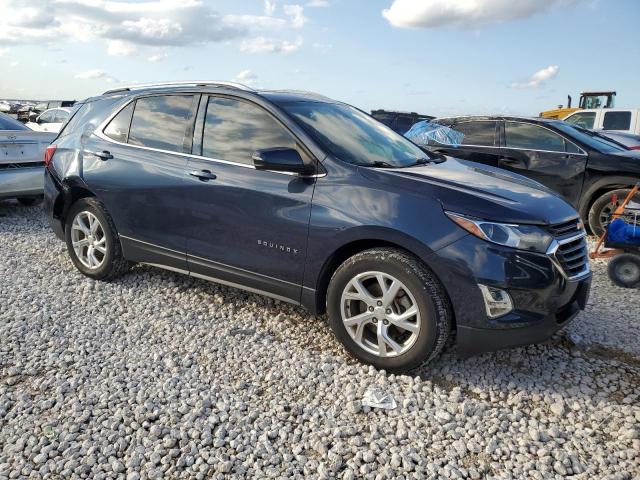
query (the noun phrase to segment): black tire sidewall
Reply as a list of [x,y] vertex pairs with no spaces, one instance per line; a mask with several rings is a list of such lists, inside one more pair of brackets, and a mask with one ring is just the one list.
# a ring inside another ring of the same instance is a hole
[[[66,217],[65,234],[65,239],[69,255],[76,268],[83,274],[91,278],[100,280],[108,277],[113,268],[115,248],[114,242],[116,233],[112,231],[111,224],[99,202],[91,198],[78,200],[70,209]],[[76,215],[82,211],[86,211],[91,213],[96,216],[101,225],[106,238],[105,242],[107,250],[103,264],[97,269],[90,269],[83,265],[78,258],[73,247],[71,237],[71,226]]]
[[[431,357],[436,348],[441,326],[438,321],[438,313],[427,287],[417,274],[407,269],[406,264],[402,264],[391,257],[384,261],[373,258],[363,258],[353,263],[346,263],[337,270],[330,283],[327,298],[327,308],[330,326],[338,339],[353,356],[364,362],[389,371],[397,371],[410,369],[419,365]],[[346,285],[354,276],[368,271],[379,271],[387,273],[402,281],[411,291],[420,311],[421,325],[420,331],[414,344],[409,351],[399,356],[383,358],[370,353],[358,346],[349,334],[342,321],[341,308],[341,296]]]
[[611,199],[613,195],[617,195],[620,200],[624,199],[629,193],[631,189],[615,189],[617,190],[612,190],[598,197],[591,206],[588,213],[588,220],[589,226],[593,234],[597,236],[601,236],[604,230],[600,222],[600,214],[605,207],[611,203]]
[[625,263],[634,263],[640,270],[640,255],[628,253],[623,253],[615,256],[609,261],[608,270],[609,276],[613,283],[622,288],[640,288],[640,276],[632,282],[628,282],[621,279],[617,274],[617,269]]

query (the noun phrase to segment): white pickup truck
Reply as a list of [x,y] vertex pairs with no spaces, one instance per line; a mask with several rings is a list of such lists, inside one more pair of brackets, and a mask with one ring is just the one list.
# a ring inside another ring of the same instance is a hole
[[604,108],[598,109],[586,109],[577,111],[564,118],[564,121],[577,126],[592,130],[604,130],[629,133],[633,134],[640,135],[640,109]]

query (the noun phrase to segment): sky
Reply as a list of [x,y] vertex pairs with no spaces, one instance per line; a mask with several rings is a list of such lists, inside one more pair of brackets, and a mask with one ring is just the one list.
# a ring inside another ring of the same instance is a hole
[[132,1],[76,0],[0,0],[0,98],[59,99],[81,99],[124,84],[177,80],[234,80],[259,88],[311,90],[368,110],[379,108],[408,111],[437,116],[506,113],[532,116],[565,102],[569,93],[576,103],[580,90],[616,89],[618,107],[640,107],[640,0],[160,0]]

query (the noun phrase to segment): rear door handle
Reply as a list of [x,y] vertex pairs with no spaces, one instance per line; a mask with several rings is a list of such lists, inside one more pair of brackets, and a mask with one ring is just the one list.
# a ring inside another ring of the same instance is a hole
[[83,153],[95,156],[104,161],[114,158],[112,154],[108,151],[95,152],[86,150]]
[[208,170],[203,170],[199,171],[196,170],[189,172],[189,176],[190,175],[200,179],[202,181],[207,181],[216,179],[217,177],[215,174]]

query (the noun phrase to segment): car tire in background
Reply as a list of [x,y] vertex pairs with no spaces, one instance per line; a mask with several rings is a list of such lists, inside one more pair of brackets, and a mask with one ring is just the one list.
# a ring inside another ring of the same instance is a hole
[[628,253],[622,253],[615,256],[609,261],[608,270],[609,276],[613,283],[622,288],[640,288],[640,255]]
[[[632,189],[616,189],[605,193],[596,199],[591,206],[588,215],[588,222],[592,233],[597,236],[601,236],[608,222],[616,207],[612,201],[612,197],[616,194],[618,206],[624,200],[631,190]],[[640,193],[635,196],[633,200],[640,203]]]
[[441,284],[422,262],[408,253],[398,249],[388,248],[374,248],[357,254],[346,260],[333,274],[327,291],[327,308],[330,326],[347,351],[360,360],[389,371],[406,371],[429,361],[438,356],[446,344],[451,331],[452,315],[449,300]]
[[72,205],[66,217],[65,236],[68,251],[72,261],[78,270],[85,275],[96,280],[111,280],[125,273],[131,266],[130,262],[124,259],[118,234],[113,221],[102,203],[94,198],[82,198]]
[[18,197],[17,200],[21,205],[26,206],[33,206],[39,204],[43,201],[43,197],[42,195],[38,195],[36,196],[22,197]]

